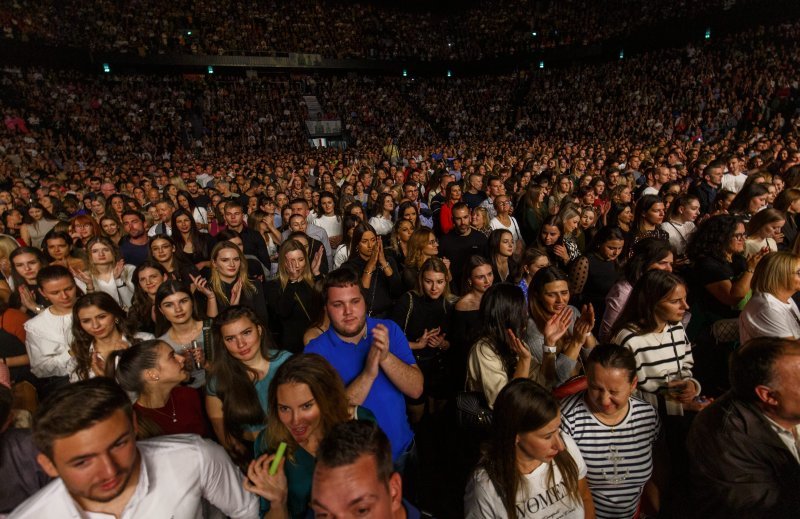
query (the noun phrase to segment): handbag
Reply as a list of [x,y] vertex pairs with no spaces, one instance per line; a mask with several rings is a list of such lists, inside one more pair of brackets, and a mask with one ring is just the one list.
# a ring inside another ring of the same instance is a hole
[[458,426],[463,429],[478,432],[486,432],[490,427],[492,423],[492,412],[489,408],[485,395],[479,391],[459,391],[456,396],[456,417]]
[[552,394],[556,399],[560,400],[584,390],[588,389],[588,382],[585,375],[577,375],[570,378],[566,381],[552,390]]

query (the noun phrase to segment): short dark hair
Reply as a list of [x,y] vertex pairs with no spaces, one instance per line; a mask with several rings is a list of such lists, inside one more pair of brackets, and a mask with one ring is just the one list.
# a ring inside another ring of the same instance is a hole
[[586,371],[589,372],[589,367],[594,364],[598,364],[604,368],[609,369],[621,369],[628,372],[628,381],[631,382],[636,375],[636,362],[635,357],[632,351],[625,347],[608,343],[610,344],[600,344],[593,348],[586,361]]
[[224,241],[229,241],[234,238],[241,238],[241,234],[239,232],[232,229],[226,228],[219,232],[215,237],[217,242]]
[[127,216],[134,216],[138,218],[141,222],[145,222],[146,221],[144,215],[140,212],[132,209],[128,209],[122,212],[121,219],[123,219]]
[[375,422],[358,420],[351,420],[339,424],[333,427],[320,444],[317,453],[317,467],[321,466],[335,468],[353,464],[362,456],[374,456],[376,462],[378,479],[387,486],[394,471],[392,461],[392,456],[390,442],[386,435]]
[[132,405],[129,397],[122,388],[109,378],[103,377],[96,377],[60,387],[45,398],[36,411],[33,422],[33,440],[39,450],[52,460],[53,456],[53,444],[56,439],[67,437],[87,428],[109,417],[116,411],[122,409],[131,421],[133,414]]
[[305,208],[309,208],[309,204],[308,201],[303,198],[298,197],[290,200],[288,205],[290,206],[297,203],[301,203],[307,207]]
[[753,402],[759,400],[754,389],[760,385],[770,385],[774,380],[775,376],[774,369],[782,355],[800,355],[800,341],[792,339],[773,337],[760,337],[749,341],[732,353],[729,363],[729,375],[732,393],[740,399]]
[[341,267],[328,273],[323,283],[322,290],[323,302],[327,303],[328,292],[330,288],[343,288],[351,286],[355,286],[360,289],[361,285],[358,273],[353,268],[345,267]]
[[451,214],[454,214],[456,210],[466,209],[469,210],[469,206],[464,202],[456,202],[458,203],[454,204],[451,210]]
[[65,278],[69,278],[74,279],[72,275],[68,269],[61,265],[50,265],[40,269],[36,277],[37,284],[40,288],[44,283],[58,279]]

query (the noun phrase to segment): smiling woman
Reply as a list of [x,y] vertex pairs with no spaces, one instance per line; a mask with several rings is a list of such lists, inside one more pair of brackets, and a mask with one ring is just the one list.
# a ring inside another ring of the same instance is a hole
[[251,471],[265,466],[275,457],[267,453],[274,453],[282,441],[288,445],[282,468],[276,475],[270,476],[262,471],[259,477],[251,480],[267,479],[268,484],[249,489],[262,497],[262,513],[281,506],[293,518],[306,517],[311,496],[311,483],[316,461],[317,450],[321,441],[335,425],[353,419],[375,421],[374,413],[362,406],[351,406],[348,401],[344,386],[337,372],[322,356],[315,354],[302,354],[287,360],[276,372],[270,385],[266,430],[260,434],[255,444],[256,457],[263,456],[251,464]]
[[107,360],[113,351],[124,349],[142,340],[152,339],[154,335],[143,332],[137,332],[129,325],[124,311],[113,298],[104,292],[95,292],[80,297],[73,308],[72,333],[74,339],[70,347],[74,369],[70,377],[72,381],[86,379],[98,376],[105,376]]

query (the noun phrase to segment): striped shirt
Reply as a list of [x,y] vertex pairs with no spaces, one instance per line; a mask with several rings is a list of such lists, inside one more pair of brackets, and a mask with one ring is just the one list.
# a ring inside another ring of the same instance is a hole
[[593,415],[586,404],[584,391],[568,397],[562,404],[562,429],[573,437],[587,465],[587,477],[598,518],[619,519],[634,517],[643,488],[652,475],[653,467],[652,447],[659,435],[660,423],[656,410],[649,404],[635,397],[629,399],[629,409],[624,419],[614,426],[605,425]]
[[654,394],[662,387],[667,385],[667,375],[682,373],[685,378],[691,377],[691,370],[694,364],[690,343],[681,323],[666,325],[663,331],[638,335],[632,330],[628,328],[622,329],[611,342],[626,347],[635,354],[639,390]]

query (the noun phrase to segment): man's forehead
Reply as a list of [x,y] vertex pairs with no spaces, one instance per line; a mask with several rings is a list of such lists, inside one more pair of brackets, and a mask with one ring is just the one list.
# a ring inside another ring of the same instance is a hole
[[77,457],[88,456],[102,452],[132,430],[133,424],[123,409],[117,409],[111,415],[92,424],[70,435],[54,439],[52,446],[55,460],[66,461]]

